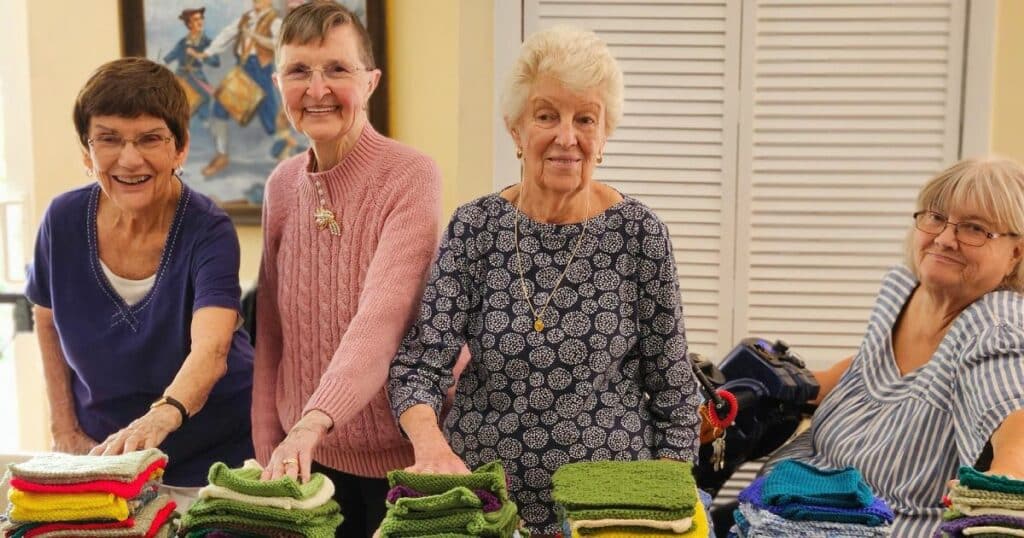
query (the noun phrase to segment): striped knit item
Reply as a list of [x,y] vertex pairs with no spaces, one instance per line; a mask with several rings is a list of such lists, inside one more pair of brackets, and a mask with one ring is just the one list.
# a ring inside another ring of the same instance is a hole
[[10,520],[17,522],[56,522],[79,521],[123,521],[129,517],[128,500],[108,493],[57,494],[25,492],[12,488],[7,492],[10,503]]
[[75,455],[59,453],[49,453],[38,455],[25,462],[8,464],[12,478],[17,478],[40,484],[71,484],[103,480],[130,482],[137,480],[140,475],[155,462],[162,460],[166,464],[167,456],[158,449],[153,448],[114,456],[101,456]]
[[988,475],[968,466],[961,466],[958,473],[960,484],[972,489],[983,490],[1020,495],[1024,495],[1024,481],[1013,479],[1009,477],[997,475]]
[[697,501],[696,486],[692,475],[692,464],[661,460],[639,461],[603,461],[571,463],[561,466],[552,477],[553,489],[552,498],[572,520],[594,519],[651,519],[663,521],[676,520],[694,516],[694,512]]
[[[330,416],[335,426],[314,452],[313,459],[327,467],[360,476],[384,477],[389,470],[410,466],[414,460],[411,444],[401,433],[383,390],[390,364],[419,307],[428,270],[436,250],[441,226],[441,173],[428,156],[379,134],[367,123],[353,149],[333,169],[311,173],[311,151],[280,162],[266,183],[262,220],[264,243],[259,279],[253,388],[252,430],[256,456],[264,465],[287,431],[307,412],[315,408]],[[326,208],[333,212],[342,228],[339,236],[318,228],[313,216],[319,205],[318,183],[322,189]]]
[[130,527],[124,527],[119,525],[87,522],[71,522],[53,523],[32,528],[24,534],[24,538],[88,538],[92,537],[111,538],[153,538],[159,535],[174,512],[176,505],[165,493],[146,505],[133,518],[134,524]]

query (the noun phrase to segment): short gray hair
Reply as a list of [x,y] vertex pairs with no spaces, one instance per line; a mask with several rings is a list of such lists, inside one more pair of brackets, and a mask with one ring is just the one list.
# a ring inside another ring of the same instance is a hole
[[[1024,233],[1024,167],[1018,162],[1000,157],[964,158],[935,176],[919,191],[916,210],[931,210],[948,215],[950,211],[968,205],[974,205],[980,210],[985,219],[1000,227],[996,232]],[[1017,265],[1001,284],[1000,288],[1024,293],[1024,268],[1019,261]],[[906,261],[915,276],[919,278],[912,239],[915,228],[911,228],[906,245]]]
[[621,120],[623,104],[623,79],[621,70],[605,43],[594,32],[567,25],[561,25],[536,32],[527,38],[506,82],[502,103],[502,113],[507,125],[515,125],[521,118],[532,86],[541,76],[551,76],[574,91],[581,92],[596,88],[601,96],[605,110],[605,134],[610,135]]

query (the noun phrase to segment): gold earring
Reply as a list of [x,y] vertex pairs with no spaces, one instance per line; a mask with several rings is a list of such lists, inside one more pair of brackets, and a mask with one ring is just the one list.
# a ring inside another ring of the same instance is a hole
[[523,153],[522,149],[517,147],[516,154],[516,158],[518,159],[522,159],[523,155]]
[[603,161],[603,156],[600,154],[597,155],[596,162],[597,164],[601,164]]
[[93,171],[91,168],[87,168],[85,171],[87,176],[89,177],[93,177]]

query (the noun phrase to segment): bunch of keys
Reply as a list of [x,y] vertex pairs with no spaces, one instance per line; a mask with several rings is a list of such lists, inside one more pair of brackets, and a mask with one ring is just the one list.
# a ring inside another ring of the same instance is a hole
[[725,436],[727,432],[723,431],[722,435],[716,438],[712,443],[712,451],[711,462],[713,471],[717,472],[723,470],[725,466]]

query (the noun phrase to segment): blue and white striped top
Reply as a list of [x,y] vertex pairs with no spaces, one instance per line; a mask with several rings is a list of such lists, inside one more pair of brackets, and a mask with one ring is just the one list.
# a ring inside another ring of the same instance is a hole
[[867,332],[851,366],[814,414],[811,428],[773,456],[772,461],[793,457],[820,467],[854,466],[860,470],[867,483],[891,505],[896,515],[892,535],[901,538],[930,537],[939,528],[943,507],[941,503],[948,479],[955,478],[958,465],[974,465],[993,432],[1012,411],[1024,409],[1024,295],[1009,291],[992,291],[973,303],[957,317],[929,362],[902,377],[895,362],[892,343],[892,330],[899,315],[918,282],[908,269],[897,266],[886,275],[868,323]]

